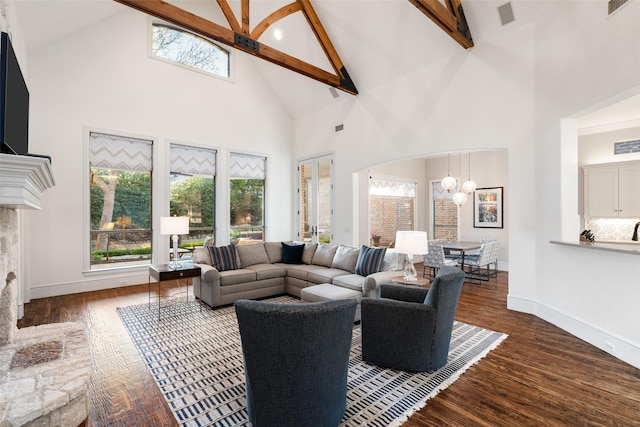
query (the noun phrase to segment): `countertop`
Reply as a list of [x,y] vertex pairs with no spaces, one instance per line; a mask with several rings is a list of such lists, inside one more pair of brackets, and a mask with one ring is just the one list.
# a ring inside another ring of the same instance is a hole
[[589,249],[601,250],[624,253],[640,255],[640,242],[626,241],[597,241],[593,243],[576,241],[571,242],[569,241],[550,241],[550,243],[584,248]]

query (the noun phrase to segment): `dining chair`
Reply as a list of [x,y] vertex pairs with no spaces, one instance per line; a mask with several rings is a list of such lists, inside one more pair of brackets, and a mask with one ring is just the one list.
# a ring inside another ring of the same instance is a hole
[[446,259],[443,247],[441,243],[437,241],[428,241],[428,253],[424,255],[423,262],[423,277],[426,277],[427,268],[430,269],[429,277],[433,278],[441,267],[446,266],[456,266],[459,262],[455,259]]
[[[497,277],[497,261],[499,246],[499,242],[494,240],[483,243],[478,253],[465,256],[465,271],[467,275],[467,279],[475,280],[479,282],[486,281],[493,277]],[[492,264],[494,268],[493,274],[491,271]]]

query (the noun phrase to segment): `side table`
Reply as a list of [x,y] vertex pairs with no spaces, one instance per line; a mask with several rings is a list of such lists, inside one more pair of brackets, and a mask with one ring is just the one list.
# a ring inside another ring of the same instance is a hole
[[[149,264],[149,273],[148,292],[149,300],[148,305],[150,310],[151,306],[151,279],[153,278],[158,284],[158,320],[160,320],[161,314],[161,297],[160,293],[161,289],[161,282],[169,280],[178,280],[178,284],[180,287],[180,279],[187,278],[186,291],[186,301],[189,302],[189,296],[188,292],[189,288],[189,277],[193,285],[193,277],[199,277],[201,273],[201,268],[193,265],[194,264],[182,264],[176,269],[170,268],[168,264]],[[200,311],[202,307],[200,303]]]
[[391,279],[393,283],[406,285],[410,285],[422,287],[429,288],[430,280],[425,278],[417,277],[417,280],[411,281],[407,280],[402,276],[398,277],[395,277]]

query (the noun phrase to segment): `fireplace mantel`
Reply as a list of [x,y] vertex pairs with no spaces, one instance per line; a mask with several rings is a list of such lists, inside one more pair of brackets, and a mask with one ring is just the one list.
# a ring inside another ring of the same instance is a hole
[[12,209],[40,209],[41,193],[55,185],[50,160],[46,158],[6,154],[0,154],[0,207]]

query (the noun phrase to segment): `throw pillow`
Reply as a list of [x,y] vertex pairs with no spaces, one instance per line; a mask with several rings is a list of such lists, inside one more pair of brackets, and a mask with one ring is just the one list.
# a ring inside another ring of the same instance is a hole
[[263,243],[261,242],[257,244],[245,244],[236,246],[236,250],[238,254],[240,261],[240,267],[245,268],[252,265],[259,264],[267,264],[270,262],[266,251]]
[[220,247],[210,246],[208,247],[211,256],[212,264],[218,271],[236,270],[238,269],[236,249],[234,245],[228,245]]
[[386,247],[382,248],[370,247],[362,245],[360,249],[356,266],[355,273],[362,276],[366,276],[381,271],[383,259],[386,251]]
[[305,246],[304,244],[297,245],[295,244],[292,245],[282,242],[282,262],[288,264],[302,264],[302,257]]
[[359,252],[358,248],[341,244],[340,244],[337,249],[336,253],[331,264],[331,268],[335,268],[340,269],[354,273],[358,258]]
[[319,243],[313,255],[311,263],[315,265],[323,266],[327,267],[331,267],[332,262],[337,250],[338,246],[329,244]]

